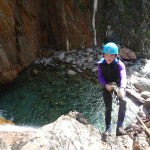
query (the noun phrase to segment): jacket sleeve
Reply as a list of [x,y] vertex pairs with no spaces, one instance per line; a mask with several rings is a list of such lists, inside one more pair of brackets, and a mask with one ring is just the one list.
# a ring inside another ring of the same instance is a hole
[[98,64],[98,79],[100,83],[101,84],[103,85],[101,86],[105,86],[106,85],[106,81],[102,73],[100,64]]
[[119,65],[120,77],[120,88],[126,88],[127,82],[126,72],[126,68],[123,62],[119,61]]

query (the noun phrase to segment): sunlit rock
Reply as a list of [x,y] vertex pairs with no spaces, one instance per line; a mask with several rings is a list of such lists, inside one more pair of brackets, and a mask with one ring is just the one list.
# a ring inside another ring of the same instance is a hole
[[150,98],[150,92],[148,91],[143,91],[141,94],[142,97],[146,99],[149,98]]
[[127,96],[132,99],[135,103],[139,104],[143,104],[145,100],[142,96],[141,98],[141,95],[135,91],[131,89],[127,89],[126,92]]
[[9,124],[14,125],[14,123],[0,116],[0,125]]
[[[77,112],[71,112],[67,115],[63,115],[60,117],[54,122],[37,129],[25,127],[9,126],[8,128],[13,130],[10,130],[0,131],[0,138],[1,136],[0,143],[2,148],[7,150],[8,149],[26,150],[30,149],[34,150],[38,149],[51,150],[49,149],[58,150],[81,150],[79,149],[86,150],[109,150],[113,149],[118,150],[122,149],[123,150],[132,150],[134,146],[135,147],[138,148],[142,146],[143,148],[147,148],[148,147],[148,143],[146,141],[146,137],[135,136],[135,135],[134,131],[139,132],[140,131],[139,127],[141,127],[135,124],[133,128],[133,126],[129,126],[127,130],[129,132],[128,135],[120,136],[116,137],[118,136],[113,135],[104,139],[103,138],[98,130],[90,124],[86,117],[84,117],[81,113]],[[132,131],[134,136],[131,136]],[[132,130],[128,130],[131,129],[132,127]]]
[[135,83],[135,87],[140,91],[140,93],[144,91],[149,91],[150,89],[150,81],[148,79],[144,78],[139,78],[139,80]]

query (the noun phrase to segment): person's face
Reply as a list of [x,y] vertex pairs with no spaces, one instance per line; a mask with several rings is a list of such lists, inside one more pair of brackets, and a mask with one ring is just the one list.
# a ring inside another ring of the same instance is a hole
[[107,63],[109,64],[113,62],[116,57],[116,55],[114,54],[104,54],[104,57]]

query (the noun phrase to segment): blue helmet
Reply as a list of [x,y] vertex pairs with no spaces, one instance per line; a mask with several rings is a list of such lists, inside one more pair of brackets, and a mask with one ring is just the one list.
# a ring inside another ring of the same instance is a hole
[[118,54],[118,47],[115,43],[109,42],[111,43],[106,43],[108,44],[104,45],[102,52],[102,53],[113,54]]

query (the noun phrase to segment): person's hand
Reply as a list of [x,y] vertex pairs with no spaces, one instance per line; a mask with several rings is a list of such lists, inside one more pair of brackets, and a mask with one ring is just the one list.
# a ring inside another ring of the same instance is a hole
[[113,86],[109,84],[106,84],[105,87],[107,90],[111,92],[113,90]]
[[122,97],[126,96],[125,95],[125,88],[119,88],[119,92]]

